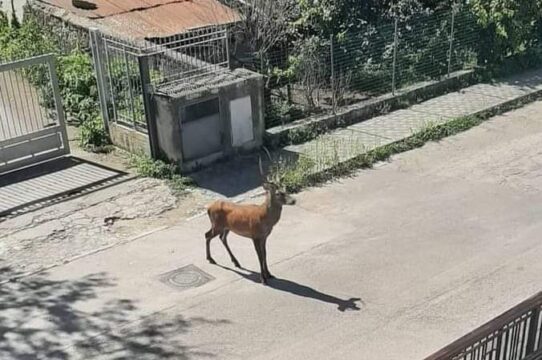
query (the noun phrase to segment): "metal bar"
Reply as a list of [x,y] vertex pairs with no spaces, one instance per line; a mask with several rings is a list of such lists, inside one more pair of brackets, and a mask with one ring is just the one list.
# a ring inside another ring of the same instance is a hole
[[146,56],[138,57],[138,62],[143,95],[143,103],[144,107],[147,126],[147,130],[149,139],[149,143],[151,152],[151,157],[157,160],[159,153],[158,138],[155,118],[152,115],[152,105],[150,99],[151,92],[150,89],[150,75],[148,62],[148,58]]
[[104,44],[105,49],[106,61],[108,73],[108,81],[110,89],[109,98],[110,96],[109,100],[111,101],[113,113],[114,121],[116,122],[118,118],[118,114],[116,108],[116,104],[115,93],[113,87],[113,78],[111,68],[112,68],[111,61],[109,55],[108,44],[106,43]]
[[[48,114],[44,114],[44,109],[42,109],[42,107],[40,103],[41,98],[40,97],[39,89],[35,89],[36,92],[34,93],[36,98],[35,101],[32,101],[32,110],[35,116],[35,124],[38,128],[33,130],[39,130],[39,127],[40,121],[43,125],[43,118]],[[45,66],[43,65],[39,65],[40,67]]]
[[56,70],[56,61],[54,57],[50,57],[47,61],[48,63],[50,79],[53,91],[54,99],[58,122],[62,136],[63,143],[66,154],[70,153],[70,150],[67,132],[65,121],[65,117],[63,108],[60,96],[60,92]]
[[103,120],[105,129],[109,132],[109,114],[107,100],[107,87],[105,83],[104,74],[104,66],[102,56],[103,46],[103,42],[99,32],[97,28],[93,28],[89,30],[91,48],[94,61],[94,65],[96,75],[100,105]]
[[393,59],[392,70],[392,94],[395,95],[396,89],[396,65],[397,57],[398,37],[398,19],[399,18],[395,17],[395,21],[394,40]]
[[[21,116],[19,110],[19,103],[16,95],[15,97],[10,99],[10,103],[15,105],[10,107],[12,118],[13,129],[15,130],[15,134],[20,135],[24,134],[20,121]],[[11,93],[12,97],[16,92],[16,90],[14,86],[13,81],[12,75],[13,71],[8,71],[7,73],[9,78]],[[18,127],[18,132],[17,130]]]
[[[32,131],[31,116],[29,98],[32,95],[26,93],[26,85],[25,80],[21,74],[15,71],[15,75],[20,97],[24,98],[24,102],[26,102],[26,106],[22,102],[23,110],[22,108],[24,119],[24,125],[26,133]],[[28,129],[30,124],[30,130]],[[21,90],[22,87],[22,92]]]
[[227,30],[226,32],[226,53],[227,59],[228,69],[231,69],[230,56],[229,42],[230,40],[229,32]]
[[35,138],[45,137],[55,133],[61,132],[57,126],[54,127],[46,128],[35,132],[23,135],[13,138],[1,141],[0,142],[0,148],[3,148],[15,145],[23,142],[27,142]]
[[[7,85],[5,78],[5,74],[4,72],[0,72],[1,75],[3,80],[0,83],[0,101],[2,111],[3,109],[4,115],[4,121],[1,121],[1,116],[0,119],[0,126],[2,130],[2,137],[6,138],[7,139],[11,137],[11,131],[9,125],[10,121],[9,120],[9,116],[7,112],[7,106],[8,106],[5,101],[4,98],[5,91],[2,91],[4,86]],[[1,142],[1,137],[0,140]]]
[[331,77],[332,99],[332,106],[333,112],[335,115],[337,108],[337,104],[336,93],[338,89],[337,87],[335,73],[334,51],[334,37],[332,33],[330,36],[330,51],[331,73]]
[[455,22],[455,15],[457,7],[455,3],[452,8],[451,30],[450,35],[449,47],[448,56],[448,76],[449,78],[451,74],[452,60],[452,55],[454,38]]
[[533,311],[530,318],[528,334],[526,353],[526,355],[530,355],[532,353],[536,350],[535,343],[537,335],[537,331],[539,326],[539,320],[541,312],[540,311],[540,307],[536,307]]
[[0,64],[0,72],[5,71],[17,69],[22,67],[47,63],[50,59],[54,59],[54,56],[51,54],[47,54],[20,60],[2,64]]
[[132,115],[132,119],[135,129],[136,123],[136,116],[134,106],[134,99],[132,85],[128,60],[128,57],[127,52],[124,52],[124,57],[126,72],[127,83],[129,91],[130,101],[129,100],[129,105]]

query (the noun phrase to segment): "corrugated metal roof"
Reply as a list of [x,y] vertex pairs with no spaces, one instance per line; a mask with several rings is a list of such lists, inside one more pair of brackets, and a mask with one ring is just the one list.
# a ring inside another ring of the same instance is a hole
[[78,16],[86,18],[100,25],[109,29],[111,33],[131,38],[153,38],[173,36],[192,29],[215,25],[222,25],[231,23],[240,20],[239,14],[234,10],[220,3],[216,0],[86,0],[96,5],[96,10],[84,10],[73,7],[71,0],[39,0],[44,3],[65,10]]
[[195,1],[178,2],[148,9],[144,11],[138,11],[126,13],[95,20],[100,24],[107,27],[112,31],[120,33],[125,33],[133,37],[142,38],[155,38],[171,36],[185,32],[192,29],[213,25],[219,25],[231,23],[239,19],[238,14],[231,9],[219,4],[213,0],[193,0]]
[[96,5],[96,10],[85,10],[74,7],[71,0],[42,0],[42,2],[58,7],[62,8],[83,17],[92,18],[100,18],[137,10],[143,11],[146,9],[170,3],[179,2],[185,2],[190,0],[113,0],[86,0],[87,2]]

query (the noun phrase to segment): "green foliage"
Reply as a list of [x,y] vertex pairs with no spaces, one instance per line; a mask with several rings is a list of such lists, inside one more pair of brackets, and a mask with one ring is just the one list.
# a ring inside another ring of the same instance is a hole
[[81,124],[80,129],[80,146],[85,149],[95,151],[109,144],[109,140],[107,132],[104,127],[104,124],[102,118],[98,116],[92,119],[88,119]]
[[130,158],[130,166],[135,169],[138,175],[145,177],[167,180],[170,187],[177,193],[184,193],[193,185],[192,180],[179,174],[178,168],[176,165],[170,164],[160,160],[154,160],[146,155],[132,155]]
[[[78,49],[74,50],[67,54],[62,54],[53,35],[44,30],[33,16],[28,16],[20,26],[9,25],[5,16],[0,13],[0,59],[6,61],[31,57],[49,53],[57,54],[57,73],[64,109],[69,118],[81,125],[81,146],[87,149],[92,149],[102,147],[110,142],[99,115],[98,94],[96,81],[91,58],[89,54]],[[43,65],[24,68],[21,73],[36,87],[40,96],[41,105],[50,108],[54,108],[54,99],[52,91],[49,69]]]
[[497,62],[501,62],[507,57],[523,53],[528,49],[536,45],[540,45],[541,37],[539,31],[542,19],[542,0],[471,0],[471,6],[472,12],[476,15],[479,23],[485,30],[483,41],[481,43],[481,54],[483,59],[486,63]]
[[[310,156],[302,156],[294,161],[287,161],[281,160],[270,169],[271,176],[280,179],[280,183],[288,192],[297,192],[309,186],[316,185],[335,178],[349,175],[359,169],[372,167],[375,163],[388,160],[393,155],[418,148],[431,141],[438,141],[444,138],[467,130],[478,125],[492,114],[488,113],[480,117],[466,117],[456,119],[441,125],[429,124],[425,127],[411,136],[395,143],[383,146],[367,151],[359,144],[352,142],[332,142],[321,140],[315,140],[322,142],[322,146],[317,146],[317,150]],[[350,160],[342,161],[338,155],[339,148],[356,156],[350,156]]]
[[298,119],[303,118],[305,113],[301,107],[295,104],[290,104],[287,100],[275,97],[271,97],[267,105],[266,110],[265,116],[266,120],[266,125],[269,127],[277,126],[282,124],[286,124]]
[[306,156],[302,156],[295,161],[289,161],[281,159],[272,166],[269,170],[269,177],[275,179],[280,179],[280,186],[288,192],[292,193],[300,191],[303,188],[311,185],[308,175],[313,172],[315,165],[314,160]]
[[88,54],[78,50],[74,50],[68,55],[59,57],[58,63],[59,69],[58,73],[59,77],[59,82],[66,112],[80,123],[83,124],[88,121],[93,121],[99,115],[99,107],[97,101],[98,95],[96,79],[94,73],[91,59]]

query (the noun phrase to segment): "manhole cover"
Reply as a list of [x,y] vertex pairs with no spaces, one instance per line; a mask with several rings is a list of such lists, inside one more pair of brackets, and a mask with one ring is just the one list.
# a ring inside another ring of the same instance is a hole
[[160,275],[160,281],[172,287],[182,290],[201,286],[214,279],[212,276],[206,273],[197,267],[193,265],[189,265],[184,267],[174,270],[164,274]]

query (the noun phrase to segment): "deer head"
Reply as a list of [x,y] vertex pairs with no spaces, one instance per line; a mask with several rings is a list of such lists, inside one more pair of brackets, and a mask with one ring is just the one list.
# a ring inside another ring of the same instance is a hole
[[[292,196],[287,193],[285,189],[281,185],[282,179],[277,175],[274,179],[270,179],[264,175],[262,163],[260,155],[259,160],[259,165],[260,173],[262,177],[263,181],[263,187],[268,194],[271,204],[280,206],[287,205],[295,205],[296,201]],[[264,146],[263,148],[272,164],[273,160],[268,150]]]

